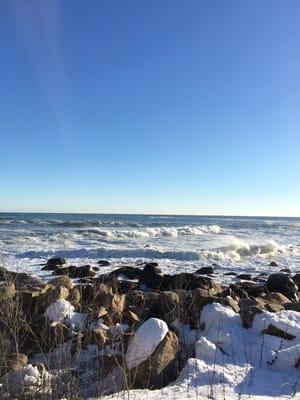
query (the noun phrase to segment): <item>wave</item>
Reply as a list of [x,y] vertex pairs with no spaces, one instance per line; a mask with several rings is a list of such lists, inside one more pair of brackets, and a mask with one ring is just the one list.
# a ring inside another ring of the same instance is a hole
[[27,225],[29,224],[35,226],[59,227],[64,228],[74,228],[97,227],[116,227],[114,226],[140,227],[141,225],[137,223],[132,222],[110,221],[97,221],[89,220],[85,221],[67,220],[46,220],[36,218],[34,219],[21,220],[9,218],[0,219],[0,224],[14,224]]
[[282,253],[285,251],[284,247],[279,245],[274,239],[262,244],[255,244],[251,245],[245,241],[236,238],[232,238],[231,244],[211,250],[204,250],[203,253],[207,259],[211,259],[221,261],[223,262],[228,261],[240,261],[244,258],[259,257],[264,257],[273,256],[278,253]]
[[169,237],[175,237],[188,235],[195,236],[201,236],[207,234],[218,234],[223,230],[217,225],[202,225],[200,226],[166,227],[167,226],[159,227],[148,227],[137,229],[126,230],[126,229],[113,230],[96,228],[87,230],[84,232],[102,236],[109,239],[137,238],[142,238]]
[[88,249],[84,248],[64,250],[34,251],[28,251],[17,255],[18,258],[47,258],[53,256],[72,258],[88,258],[92,259],[107,258],[134,258],[157,259],[165,259],[185,261],[210,260],[227,262],[226,261],[234,262],[249,258],[273,256],[285,250],[274,241],[259,245],[250,245],[244,241],[236,239],[231,245],[208,250],[190,251],[168,251],[157,249],[145,248],[123,249],[115,249],[104,247],[100,247],[96,249]]
[[171,259],[188,261],[199,260],[201,256],[200,253],[192,251],[165,251],[150,249],[110,249],[102,247],[97,249],[78,249],[54,251],[28,251],[17,255],[17,258],[46,258],[54,256],[69,258],[89,258],[93,259],[106,258],[134,258],[157,259]]

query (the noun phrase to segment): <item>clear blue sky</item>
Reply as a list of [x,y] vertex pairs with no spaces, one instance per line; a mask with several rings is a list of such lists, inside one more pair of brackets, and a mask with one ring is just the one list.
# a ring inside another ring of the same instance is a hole
[[1,80],[0,113],[1,154],[0,161],[0,211],[109,212],[276,215],[300,215],[300,1],[296,0],[188,0],[118,0],[107,1],[97,0],[2,0],[0,7],[0,62]]

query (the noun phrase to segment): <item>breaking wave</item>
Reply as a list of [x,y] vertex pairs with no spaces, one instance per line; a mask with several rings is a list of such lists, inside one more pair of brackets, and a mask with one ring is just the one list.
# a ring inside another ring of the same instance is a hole
[[123,249],[116,249],[104,247],[100,247],[96,249],[88,249],[82,248],[78,249],[41,251],[28,251],[20,254],[16,257],[37,258],[46,258],[54,255],[69,258],[117,258],[134,258],[157,259],[165,259],[186,261],[207,260],[230,261],[232,262],[239,261],[244,258],[263,257],[274,256],[277,252],[284,251],[277,243],[272,241],[261,245],[250,245],[243,241],[236,240],[236,244],[208,250],[190,251],[166,251],[158,249],[145,248]]
[[194,226],[172,227],[148,227],[128,230],[124,229],[114,230],[94,228],[95,229],[89,229],[84,232],[90,233],[111,239],[134,238],[153,238],[162,236],[163,237],[174,237],[190,235],[199,236],[207,234],[218,234],[223,230],[217,225],[203,225],[199,226]]

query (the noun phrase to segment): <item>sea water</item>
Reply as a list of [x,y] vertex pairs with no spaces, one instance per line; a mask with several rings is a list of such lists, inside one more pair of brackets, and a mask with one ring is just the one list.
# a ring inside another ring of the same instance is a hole
[[[41,271],[42,265],[49,257],[60,256],[66,258],[68,264],[77,265],[89,264],[96,265],[98,260],[105,259],[111,262],[110,267],[101,267],[101,271],[106,272],[121,265],[140,265],[148,261],[157,261],[165,273],[193,272],[204,266],[213,266],[218,278],[225,278],[227,272],[246,273],[274,272],[287,267],[293,272],[300,271],[300,218],[274,218],[252,217],[140,215],[94,214],[44,214],[22,213],[0,213],[0,265],[10,269],[47,277],[49,272]],[[273,260],[278,266],[269,266]]]

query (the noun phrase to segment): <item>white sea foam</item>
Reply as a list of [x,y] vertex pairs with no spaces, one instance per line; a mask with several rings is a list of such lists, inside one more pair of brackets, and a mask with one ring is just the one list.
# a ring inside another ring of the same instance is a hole
[[0,261],[9,268],[37,273],[41,270],[40,264],[53,256],[62,256],[75,265],[83,263],[95,263],[101,258],[113,259],[116,264],[128,263],[133,264],[149,260],[158,261],[165,272],[194,271],[202,266],[217,262],[219,270],[223,272],[234,269],[259,271],[260,266],[267,265],[274,260],[282,268],[287,267],[295,271],[300,265],[300,226],[298,220],[270,220],[239,218],[225,218],[150,216],[101,216],[72,216],[64,215],[60,217],[25,215],[0,215]]
[[217,234],[221,232],[222,228],[217,225],[212,225],[190,226],[186,226],[178,227],[167,226],[159,227],[146,227],[135,229],[116,229],[118,230],[95,228],[89,229],[85,232],[97,234],[104,237],[111,239],[136,238],[144,238],[167,237],[175,237],[188,235],[193,236],[201,236],[207,234]]

